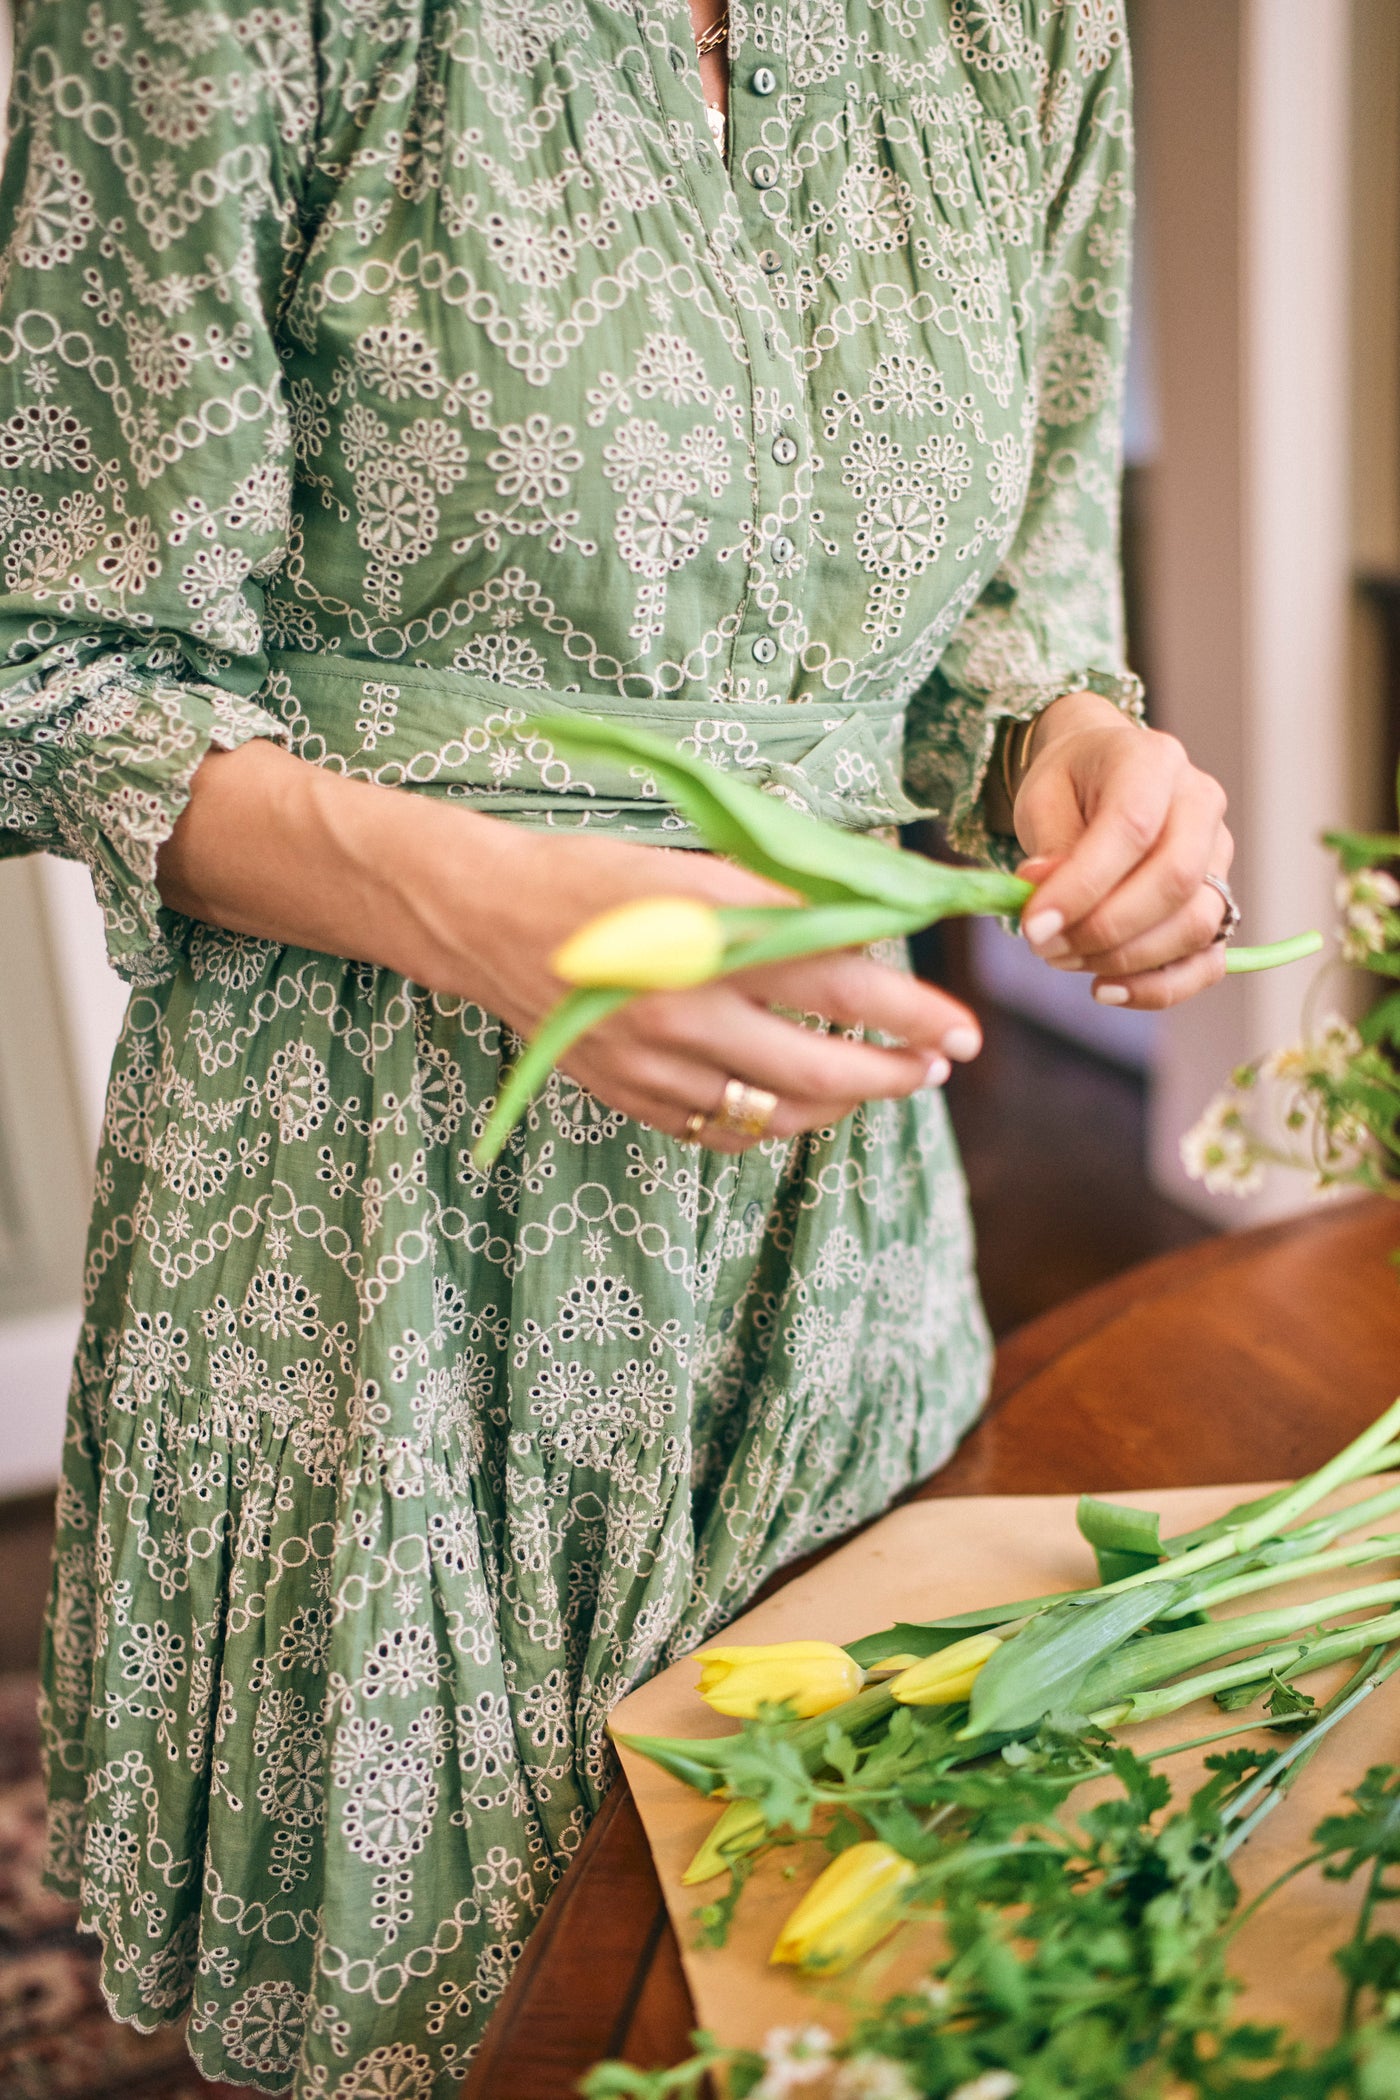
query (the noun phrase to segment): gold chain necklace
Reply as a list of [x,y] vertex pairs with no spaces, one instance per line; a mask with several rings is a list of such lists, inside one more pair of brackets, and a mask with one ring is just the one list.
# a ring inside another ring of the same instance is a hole
[[725,6],[717,22],[698,36],[696,42],[697,55],[703,57],[711,54],[727,44],[729,34],[730,18],[729,8]]

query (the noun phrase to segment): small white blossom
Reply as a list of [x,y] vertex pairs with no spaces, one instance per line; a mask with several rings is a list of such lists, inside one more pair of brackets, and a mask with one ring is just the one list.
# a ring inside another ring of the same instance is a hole
[[1358,1031],[1340,1015],[1332,1014],[1325,1017],[1316,1037],[1273,1053],[1265,1059],[1261,1068],[1267,1077],[1304,1085],[1320,1081],[1336,1083],[1346,1078],[1351,1063],[1364,1047]]
[[1393,908],[1400,905],[1400,883],[1387,872],[1374,868],[1364,868],[1339,879],[1337,886],[1337,900],[1340,907],[1346,909],[1355,904]]
[[825,2077],[832,2067],[833,2038],[827,2030],[814,2024],[803,2028],[783,2028],[771,2030],[764,2043],[765,2074],[752,2093],[752,2100],[787,2100],[788,2095]]
[[1245,1196],[1263,1185],[1264,1167],[1256,1151],[1232,1093],[1227,1092],[1214,1099],[1196,1124],[1180,1140],[1180,1157],[1189,1177],[1202,1180],[1209,1191]]
[[1363,963],[1367,956],[1385,952],[1391,928],[1387,914],[1400,904],[1400,883],[1382,869],[1366,868],[1340,878],[1336,886],[1336,900],[1344,919],[1342,951],[1345,961]]
[[841,2066],[831,2086],[831,2100],[919,2100],[919,2092],[902,2066],[892,2060],[872,2054],[864,2053],[850,2059]]
[[1008,2100],[1018,2089],[1020,2081],[1016,2075],[1007,2070],[990,2070],[960,2085],[948,2096],[948,2100]]

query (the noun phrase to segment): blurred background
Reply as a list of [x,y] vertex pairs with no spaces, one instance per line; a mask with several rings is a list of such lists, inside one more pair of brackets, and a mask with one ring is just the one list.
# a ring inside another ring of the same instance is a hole
[[[1139,227],[1124,496],[1124,553],[1134,662],[1148,682],[1152,715],[1226,783],[1239,850],[1235,878],[1252,940],[1331,923],[1331,868],[1316,839],[1326,824],[1386,822],[1400,734],[1400,0],[1129,0],[1139,106]],[[1176,1143],[1234,1063],[1296,1034],[1307,970],[1235,981],[1177,1015],[1158,1018],[1097,1009],[1083,981],[1048,971],[999,928],[978,925],[930,946],[923,965],[954,983],[985,1015],[988,1050],[950,1089],[974,1197],[989,1310],[999,1332],[1146,1255],[1301,1204],[1306,1191],[1282,1184],[1248,1203],[1211,1197],[1182,1175]],[[39,859],[0,864],[0,1477],[0,1667],[30,1658],[77,1301],[84,1220],[106,1068],[126,994],[107,966],[85,869]]]

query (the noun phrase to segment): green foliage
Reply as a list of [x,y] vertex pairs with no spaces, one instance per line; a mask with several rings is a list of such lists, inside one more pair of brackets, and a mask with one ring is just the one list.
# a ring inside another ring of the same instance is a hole
[[[959,1767],[948,1736],[930,1738],[936,1769],[926,1771],[917,1802],[952,1817],[930,1830],[923,1870],[908,1894],[912,1911],[938,1904],[948,1950],[921,1988],[896,1994],[858,2021],[838,2056],[883,2059],[900,2067],[916,2093],[941,2100],[989,2072],[1011,2074],[1018,2100],[1393,2100],[1400,2094],[1400,1939],[1369,1924],[1335,1957],[1354,1994],[1364,1994],[1377,2010],[1311,2056],[1273,2030],[1233,2017],[1238,1986],[1227,1968],[1239,1897],[1229,1862],[1238,1837],[1238,1812],[1298,1754],[1248,1746],[1210,1758],[1206,1780],[1179,1809],[1154,1764],[1098,1732],[1062,1719],[973,1767]],[[1327,1871],[1340,1878],[1400,1863],[1400,1770],[1378,1766],[1354,1789],[1351,1812],[1327,1818],[1313,1835]],[[606,2066],[581,2088],[590,2100],[691,2100],[701,2077],[731,2065],[735,2095],[751,2091],[763,2073],[760,2057],[704,2049],[675,2072],[644,2074]],[[1109,1774],[1113,1790],[1070,1822],[1063,1813],[1069,1793],[1091,1772]],[[895,1768],[872,1750],[850,1759],[862,1778]],[[1400,1896],[1386,1884],[1371,1905]],[[916,1740],[904,1730],[897,1762]]]
[[1157,1513],[1115,1504],[1086,1495],[1079,1498],[1077,1514],[1078,1530],[1094,1550],[1101,1583],[1109,1583],[1161,1563],[1165,1550],[1159,1536],[1160,1519]]
[[973,1687],[968,1728],[969,1737],[1033,1726],[1047,1713],[1073,1704],[1097,1662],[1115,1652],[1130,1635],[1158,1616],[1176,1594],[1171,1583],[1149,1583],[1127,1591],[1072,1597],[1037,1616],[1012,1640],[1006,1641],[981,1671]]
[[[760,1803],[772,1844],[820,1839],[831,1852],[874,1837],[898,1850],[917,1870],[903,1893],[908,1916],[941,1918],[949,1951],[925,1986],[870,2010],[838,2054],[889,2059],[927,2100],[944,2100],[988,2071],[1013,2077],[1018,2100],[1400,2100],[1400,1938],[1377,1915],[1400,1897],[1400,1768],[1370,1770],[1290,1872],[1320,1861],[1330,1878],[1363,1884],[1354,1933],[1334,1958],[1347,1990],[1343,2030],[1329,2047],[1311,2054],[1234,2016],[1228,1953],[1241,1916],[1231,1860],[1330,1733],[1400,1665],[1400,1610],[1357,1621],[1354,1612],[1389,1600],[1390,1584],[1278,1609],[1156,1630],[1165,1610],[1205,1612],[1276,1570],[1279,1587],[1316,1571],[1319,1548],[1340,1568],[1374,1559],[1387,1542],[1367,1529],[1393,1506],[1389,1487],[1322,1518],[1311,1514],[1335,1488],[1394,1466],[1399,1401],[1316,1472],[1189,1534],[1163,1541],[1155,1517],[1088,1500],[1082,1528],[1095,1548],[1155,1561],[1111,1586],[896,1627],[851,1649],[867,1659],[997,1625],[1004,1639],[973,1685],[971,1712],[988,1684],[981,1730],[968,1727],[969,1707],[903,1708],[880,1683],[807,1722],[772,1708],[728,1737],[633,1743],[693,1785]],[[1192,1797],[1178,1806],[1158,1765],[1074,1710],[1113,1684],[1153,1686],[1132,1703],[1164,1712],[1218,1690],[1222,1706],[1258,1705],[1261,1740],[1214,1752]],[[589,2087],[593,2100],[688,2100],[684,2066],[655,2083]],[[753,1860],[738,1861],[727,1893],[697,1914],[704,1941],[724,1941]],[[729,2059],[732,2092],[787,2090],[786,2071],[748,2054]],[[1293,1676],[1344,1656],[1360,1657],[1348,1682],[1322,1707]],[[1198,1679],[1176,1674],[1243,1648],[1245,1656]],[[1088,1778],[1107,1787],[1075,1815],[1071,1795]],[[1308,1635],[1260,1649],[1303,1622]],[[1351,1621],[1333,1634],[1317,1630],[1334,1615]]]
[[1384,1867],[1400,1862],[1400,1774],[1393,1766],[1370,1767],[1359,1786],[1346,1797],[1355,1804],[1351,1812],[1326,1818],[1314,1834],[1317,1842],[1329,1856],[1325,1871],[1331,1878],[1348,1879],[1364,1864],[1371,1863]]

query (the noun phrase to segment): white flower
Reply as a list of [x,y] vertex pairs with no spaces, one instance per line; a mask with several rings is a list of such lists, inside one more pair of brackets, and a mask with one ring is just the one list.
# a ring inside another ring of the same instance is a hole
[[831,2086],[831,2100],[918,2100],[918,2088],[912,2083],[903,2067],[892,2060],[871,2054],[862,2054],[848,2060],[837,2073]]
[[824,2078],[831,2067],[833,2039],[827,2030],[814,2024],[803,2028],[778,2028],[770,2031],[762,2048],[767,2070],[753,2091],[752,2100],[785,2100],[790,2093]]
[[1203,1181],[1210,1192],[1246,1196],[1262,1185],[1265,1170],[1255,1150],[1233,1094],[1226,1092],[1214,1099],[1198,1122],[1180,1140],[1180,1157],[1189,1176]]
[[1325,1015],[1316,1037],[1271,1053],[1260,1068],[1267,1077],[1303,1085],[1319,1082],[1337,1083],[1346,1078],[1351,1063],[1364,1047],[1358,1031],[1340,1015]]
[[1019,2077],[1007,2070],[996,2069],[987,2071],[959,2086],[948,2096],[948,2100],[1010,2100],[1010,2096],[1016,2092],[1020,2084]]
[[1364,868],[1340,878],[1336,886],[1336,901],[1344,916],[1343,957],[1347,962],[1362,963],[1368,955],[1384,952],[1391,928],[1388,913],[1400,904],[1400,883],[1382,869]]
[[1400,905],[1400,882],[1382,869],[1364,868],[1338,880],[1337,899],[1339,906],[1345,909],[1353,902],[1392,908]]

